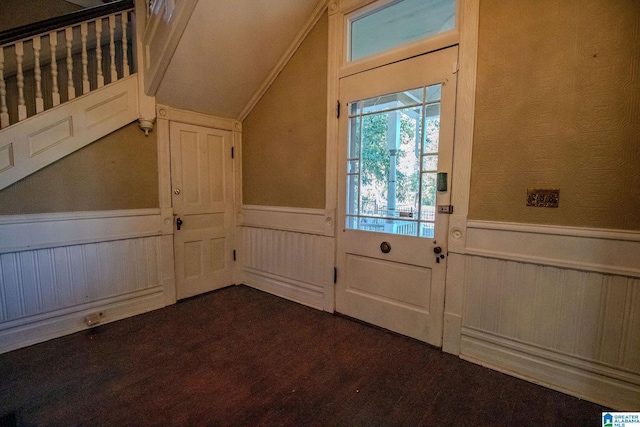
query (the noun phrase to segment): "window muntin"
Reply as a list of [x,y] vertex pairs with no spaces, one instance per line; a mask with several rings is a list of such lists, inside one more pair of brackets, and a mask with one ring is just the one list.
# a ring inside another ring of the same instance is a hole
[[455,28],[456,10],[456,0],[395,0],[371,11],[362,15],[358,15],[348,21],[349,31],[348,61],[356,61],[409,43],[428,38]]
[[349,129],[347,155],[346,228],[432,238],[434,233],[436,198],[436,181],[438,158],[441,84],[429,86],[352,102],[348,105],[349,115]]

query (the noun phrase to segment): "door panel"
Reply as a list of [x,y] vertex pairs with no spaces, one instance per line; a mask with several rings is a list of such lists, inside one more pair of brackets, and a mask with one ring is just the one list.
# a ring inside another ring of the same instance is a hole
[[393,304],[419,308],[428,313],[430,297],[430,286],[424,286],[431,283],[431,270],[427,268],[356,255],[348,252],[346,262],[347,286],[354,293],[358,293],[362,295],[387,301]]
[[232,230],[233,190],[233,168],[231,156],[232,139],[231,132],[172,122],[170,130],[172,169],[173,204],[176,218],[181,220],[180,230],[176,229],[174,236],[176,260],[177,298],[181,299],[230,285],[233,279],[232,270],[233,236]]
[[[340,99],[348,113],[340,116],[338,213],[337,258],[336,311],[438,346],[442,343],[448,216],[437,212],[437,205],[449,205],[450,201],[456,81],[457,48],[453,47],[343,78],[340,82]],[[436,173],[446,173],[447,191],[436,191]]]

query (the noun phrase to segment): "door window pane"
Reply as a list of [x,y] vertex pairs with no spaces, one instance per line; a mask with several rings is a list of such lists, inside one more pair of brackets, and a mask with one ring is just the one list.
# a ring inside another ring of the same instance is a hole
[[436,103],[425,105],[425,115],[424,152],[425,154],[430,153],[437,153],[439,144],[440,116],[440,103],[436,101]]
[[409,43],[430,37],[455,28],[456,0],[396,0],[370,12],[356,17],[350,21],[350,55],[348,60],[355,61]]
[[[358,119],[350,120],[349,140],[348,147],[348,158],[352,159],[360,157],[359,156],[360,132],[361,120]],[[356,106],[358,104],[353,102],[352,106]],[[357,111],[356,107],[353,109]]]
[[394,109],[405,106],[411,106],[413,105],[418,106],[423,104],[424,89],[422,88],[391,94],[385,95],[368,99],[362,102],[363,106],[363,113],[369,113]]
[[[430,103],[426,100],[429,96],[429,90],[435,93],[440,84],[358,101],[350,104],[359,106],[350,109],[349,126],[350,132],[347,167],[346,228],[424,237],[432,237],[436,192],[435,181],[438,162],[437,144],[439,128],[439,96],[431,95],[438,101]],[[435,144],[422,142],[426,125],[429,140],[435,140]],[[425,151],[426,147],[434,151]]]

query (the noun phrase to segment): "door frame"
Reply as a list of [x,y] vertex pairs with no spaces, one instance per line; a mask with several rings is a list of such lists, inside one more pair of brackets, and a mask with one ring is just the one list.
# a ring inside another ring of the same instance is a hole
[[[373,59],[360,61],[360,67],[371,68],[456,44],[459,50],[454,143],[451,202],[455,212],[449,217],[448,240],[449,254],[447,274],[445,281],[445,310],[444,314],[443,351],[454,354],[460,354],[460,339],[462,314],[465,253],[471,170],[478,44],[479,0],[457,0],[457,16],[456,29],[446,36],[429,43],[419,43],[392,51],[388,54],[376,55]],[[328,46],[327,105],[326,184],[326,209],[332,219],[336,216],[338,180],[338,122],[337,115],[339,96],[339,78],[350,71],[345,66],[346,16],[357,9],[373,4],[376,0],[329,0],[328,5],[329,23]],[[353,66],[352,72],[359,72]],[[333,227],[339,227],[336,220]]]
[[[241,252],[240,237],[242,232],[239,228],[242,202],[242,126],[241,121],[179,109],[160,104],[156,105],[157,115],[158,178],[159,182],[159,202],[161,210],[163,233],[172,235],[171,244],[173,249],[173,235],[175,231],[172,201],[171,171],[170,132],[170,122],[177,122],[232,132],[232,145],[234,149],[233,174],[234,185],[233,198],[233,204],[232,227],[234,231],[233,236],[237,251]],[[165,294],[165,302],[168,306],[176,302],[175,276],[171,278],[173,285],[173,292]],[[239,283],[240,263],[236,262],[233,275],[235,284]],[[171,260],[164,260],[175,264],[175,251],[171,249]]]

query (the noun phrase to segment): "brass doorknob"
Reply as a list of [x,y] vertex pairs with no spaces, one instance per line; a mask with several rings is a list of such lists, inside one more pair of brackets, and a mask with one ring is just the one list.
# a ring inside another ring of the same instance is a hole
[[380,250],[385,254],[390,252],[391,251],[391,247],[389,243],[385,241],[386,242],[382,242],[380,246]]

